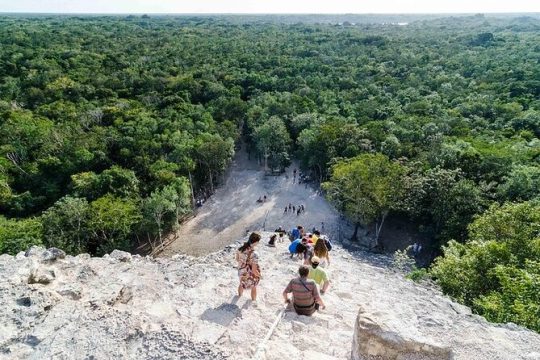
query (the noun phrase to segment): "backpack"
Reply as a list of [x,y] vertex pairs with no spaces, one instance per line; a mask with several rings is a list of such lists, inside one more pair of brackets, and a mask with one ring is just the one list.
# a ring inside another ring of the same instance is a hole
[[324,237],[325,244],[329,252],[330,251],[332,250],[332,244],[329,239],[325,238]]

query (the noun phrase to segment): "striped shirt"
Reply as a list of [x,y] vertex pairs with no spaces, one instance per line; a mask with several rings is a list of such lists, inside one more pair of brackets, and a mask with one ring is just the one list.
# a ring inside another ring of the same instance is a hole
[[291,280],[285,290],[286,293],[291,293],[292,291],[294,304],[301,307],[307,307],[311,305],[316,301],[320,300],[319,292],[315,282],[310,279],[295,278]]

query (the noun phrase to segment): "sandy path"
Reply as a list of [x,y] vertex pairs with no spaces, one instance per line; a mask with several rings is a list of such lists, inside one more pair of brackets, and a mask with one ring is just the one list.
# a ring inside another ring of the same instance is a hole
[[[314,188],[293,182],[293,170],[298,164],[292,164],[282,176],[266,176],[256,161],[249,161],[245,152],[241,151],[237,154],[230,168],[224,184],[216,192],[197,212],[196,216],[183,224],[175,234],[170,234],[176,238],[159,256],[169,256],[179,253],[199,256],[219,250],[245,236],[247,232],[255,230],[274,230],[281,225],[288,231],[299,224],[309,229],[316,227],[321,229],[323,221],[325,232],[334,237],[340,229],[339,215]],[[296,206],[304,204],[306,211],[298,216],[289,212],[284,215],[284,208],[290,203]],[[257,203],[257,199],[266,195],[268,200],[264,203]]]

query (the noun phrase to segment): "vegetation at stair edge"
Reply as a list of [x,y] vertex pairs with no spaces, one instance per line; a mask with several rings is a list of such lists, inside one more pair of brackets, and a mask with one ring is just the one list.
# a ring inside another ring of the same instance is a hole
[[178,218],[190,214],[194,201],[213,192],[236,149],[243,146],[270,171],[280,171],[296,157],[310,177],[323,184],[328,196],[356,225],[375,226],[374,238],[384,231],[385,218],[396,215],[410,219],[431,242],[432,249],[445,249],[431,270],[445,291],[495,321],[512,321],[538,330],[538,201],[540,197],[540,23],[539,17],[471,16],[444,18],[413,16],[404,27],[377,17],[347,15],[344,22],[334,16],[300,17],[265,16],[77,17],[47,16],[0,16],[0,252],[15,253],[35,244],[61,247],[70,253],[104,254],[114,248],[129,249],[140,242],[160,242],[178,223]]
[[465,244],[452,240],[444,248],[444,257],[437,258],[432,268],[432,274],[437,277],[439,283],[444,291],[469,306],[489,320],[497,322],[512,322],[523,325],[540,332],[540,201],[519,203],[493,204],[486,212],[473,221],[469,228],[469,238]]

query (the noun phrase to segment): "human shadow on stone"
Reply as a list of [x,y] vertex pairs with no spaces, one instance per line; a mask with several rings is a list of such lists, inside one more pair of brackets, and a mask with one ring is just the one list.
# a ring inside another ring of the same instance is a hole
[[241,317],[241,309],[235,304],[227,303],[223,303],[217,307],[205,310],[203,314],[200,316],[201,320],[209,321],[224,326],[228,326],[237,318]]

